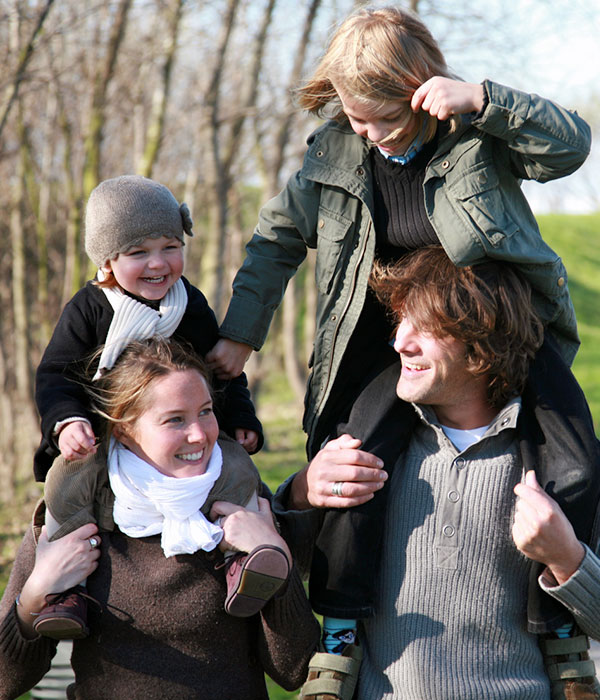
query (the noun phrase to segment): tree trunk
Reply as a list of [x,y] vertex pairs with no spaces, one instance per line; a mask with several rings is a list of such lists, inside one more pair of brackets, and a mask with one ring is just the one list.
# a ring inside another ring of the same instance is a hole
[[158,157],[164,130],[165,119],[171,84],[171,75],[177,47],[177,41],[183,8],[184,0],[172,0],[171,4],[167,9],[169,16],[169,31],[163,67],[161,73],[161,79],[154,93],[152,111],[148,128],[146,134],[146,143],[142,159],[137,171],[146,177],[152,177],[153,170]]
[[35,412],[32,402],[32,385],[29,360],[30,354],[29,312],[27,298],[26,244],[23,217],[23,209],[25,193],[24,178],[27,154],[22,146],[13,191],[13,205],[10,218],[12,259],[12,288],[14,327],[14,351],[15,397],[13,408],[15,416],[14,449],[16,457],[16,478],[28,478],[31,473],[31,456],[35,447],[37,432]]
[[41,31],[54,0],[47,0],[41,11],[35,26],[29,40],[20,52],[18,63],[14,78],[10,87],[8,95],[0,119],[0,139],[12,107],[16,101],[21,83],[23,80],[27,66],[34,52],[36,41]]

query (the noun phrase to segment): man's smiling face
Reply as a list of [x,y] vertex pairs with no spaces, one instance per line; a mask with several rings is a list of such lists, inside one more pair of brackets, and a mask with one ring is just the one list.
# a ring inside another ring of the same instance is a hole
[[487,378],[475,376],[467,370],[467,363],[464,343],[450,336],[439,338],[428,332],[418,330],[408,318],[403,318],[397,330],[394,347],[401,357],[402,369],[396,390],[399,398],[406,401],[428,405],[433,408],[439,421],[446,426],[466,429],[479,426],[469,424],[474,422],[484,426],[488,416],[495,413],[487,403]]

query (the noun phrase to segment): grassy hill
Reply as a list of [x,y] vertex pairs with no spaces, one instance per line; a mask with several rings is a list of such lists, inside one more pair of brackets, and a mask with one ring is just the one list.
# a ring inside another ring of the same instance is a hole
[[538,217],[544,239],[558,252],[563,259],[569,275],[569,288],[574,302],[582,344],[573,366],[573,370],[588,399],[595,422],[597,433],[600,426],[600,213],[589,215],[550,215]]

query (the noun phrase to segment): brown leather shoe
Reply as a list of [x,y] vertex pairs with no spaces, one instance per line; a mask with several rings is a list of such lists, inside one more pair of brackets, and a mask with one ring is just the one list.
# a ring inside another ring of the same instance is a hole
[[78,639],[88,636],[87,617],[88,599],[92,599],[87,594],[85,587],[78,586],[57,594],[53,594],[46,597],[47,604],[37,617],[33,627],[38,634],[55,639]]
[[242,553],[236,553],[225,561],[227,589],[227,595],[225,603],[225,609],[228,614],[237,617],[247,617],[258,613],[283,585],[289,576],[290,567],[286,554],[279,548],[272,545],[261,545],[248,554]]

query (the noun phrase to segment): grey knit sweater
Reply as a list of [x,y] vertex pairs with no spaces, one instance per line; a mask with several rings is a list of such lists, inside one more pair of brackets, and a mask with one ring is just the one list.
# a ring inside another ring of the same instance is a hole
[[[530,563],[516,548],[510,535],[515,499],[512,487],[522,479],[522,469],[514,441],[514,430],[519,408],[519,401],[510,403],[496,418],[483,439],[460,454],[444,434],[430,409],[421,410],[422,423],[391,479],[376,617],[364,622],[359,634],[365,650],[358,692],[359,700],[407,699],[414,700],[548,699],[550,691],[536,637],[526,631],[527,586]],[[565,585],[546,589],[575,613],[582,628],[595,638],[600,637],[600,560],[588,548],[581,568]]]

